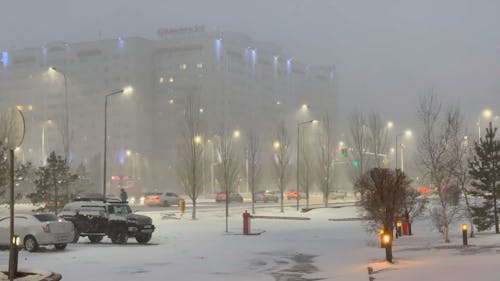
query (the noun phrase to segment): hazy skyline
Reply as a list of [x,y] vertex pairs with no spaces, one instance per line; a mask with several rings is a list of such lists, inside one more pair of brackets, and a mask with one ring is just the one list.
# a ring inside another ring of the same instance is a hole
[[365,111],[373,110],[381,113],[385,120],[393,120],[401,129],[415,126],[415,109],[418,96],[427,92],[432,88],[441,96],[462,104],[471,128],[483,108],[490,108],[498,115],[500,111],[500,29],[500,1],[417,1],[409,3],[396,1],[330,1],[326,0],[308,1],[304,0],[250,1],[219,0],[211,1],[161,1],[157,0],[141,1],[69,1],[59,0],[47,1],[9,0],[2,3],[2,16],[0,20],[0,50],[6,50],[40,46],[53,41],[81,42],[107,38],[138,36],[155,39],[158,28],[204,25],[210,30],[246,32],[253,40],[274,42],[281,46],[290,56],[307,63],[316,64],[335,65],[338,73],[341,120],[345,123],[345,116],[355,108]]

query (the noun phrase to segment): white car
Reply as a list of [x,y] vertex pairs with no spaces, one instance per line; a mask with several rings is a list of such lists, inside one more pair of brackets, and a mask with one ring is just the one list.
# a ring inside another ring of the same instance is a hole
[[[71,222],[60,219],[53,214],[45,213],[40,213],[36,214],[16,214],[14,222],[14,234],[19,236],[21,242],[26,250],[32,252],[37,251],[40,245],[54,245],[55,248],[59,250],[65,249],[68,243],[72,242],[74,235],[74,228]],[[0,218],[0,245],[9,245],[10,241],[10,216],[5,216]]]
[[158,192],[154,192],[146,195],[144,201],[147,206],[163,206],[165,207],[173,205],[178,205],[181,198],[175,193],[171,192],[164,192],[162,193]]

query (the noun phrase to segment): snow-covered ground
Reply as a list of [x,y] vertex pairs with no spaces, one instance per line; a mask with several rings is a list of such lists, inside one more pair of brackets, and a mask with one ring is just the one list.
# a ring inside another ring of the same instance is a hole
[[[415,236],[396,239],[394,250],[396,264],[389,264],[383,261],[384,251],[378,247],[378,237],[365,233],[362,221],[328,221],[332,218],[352,218],[357,216],[355,208],[349,205],[336,208],[319,208],[306,213],[301,213],[290,207],[282,215],[277,207],[258,209],[258,215],[308,217],[312,220],[283,220],[253,219],[251,227],[253,232],[265,231],[259,235],[242,235],[242,213],[248,206],[230,207],[229,232],[225,233],[225,220],[222,208],[209,209],[198,213],[198,220],[191,220],[189,208],[182,218],[176,210],[152,209],[141,213],[151,216],[157,228],[149,245],[140,245],[130,238],[128,245],[113,245],[107,238],[101,244],[90,244],[86,238],[81,238],[79,244],[70,244],[65,251],[54,251],[51,247],[36,253],[20,252],[19,268],[37,268],[61,273],[64,280],[275,280],[368,280],[367,266],[373,267],[375,280],[500,280],[500,272],[497,268],[500,248],[500,235],[481,235],[468,241],[475,247],[461,248],[461,238],[458,226],[450,244],[444,245],[438,233],[431,232],[431,228],[425,219],[414,226]],[[0,264],[8,264],[8,251],[1,251]]]

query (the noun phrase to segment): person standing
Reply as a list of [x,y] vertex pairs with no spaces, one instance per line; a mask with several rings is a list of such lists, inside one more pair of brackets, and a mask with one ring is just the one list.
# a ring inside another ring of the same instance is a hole
[[126,192],[122,187],[120,190],[120,198],[122,202],[127,202],[128,196]]

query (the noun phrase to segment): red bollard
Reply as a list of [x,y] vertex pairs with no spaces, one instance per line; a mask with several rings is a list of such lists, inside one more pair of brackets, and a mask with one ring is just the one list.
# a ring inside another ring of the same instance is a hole
[[246,235],[250,234],[250,222],[251,214],[246,211],[243,214],[243,234]]

